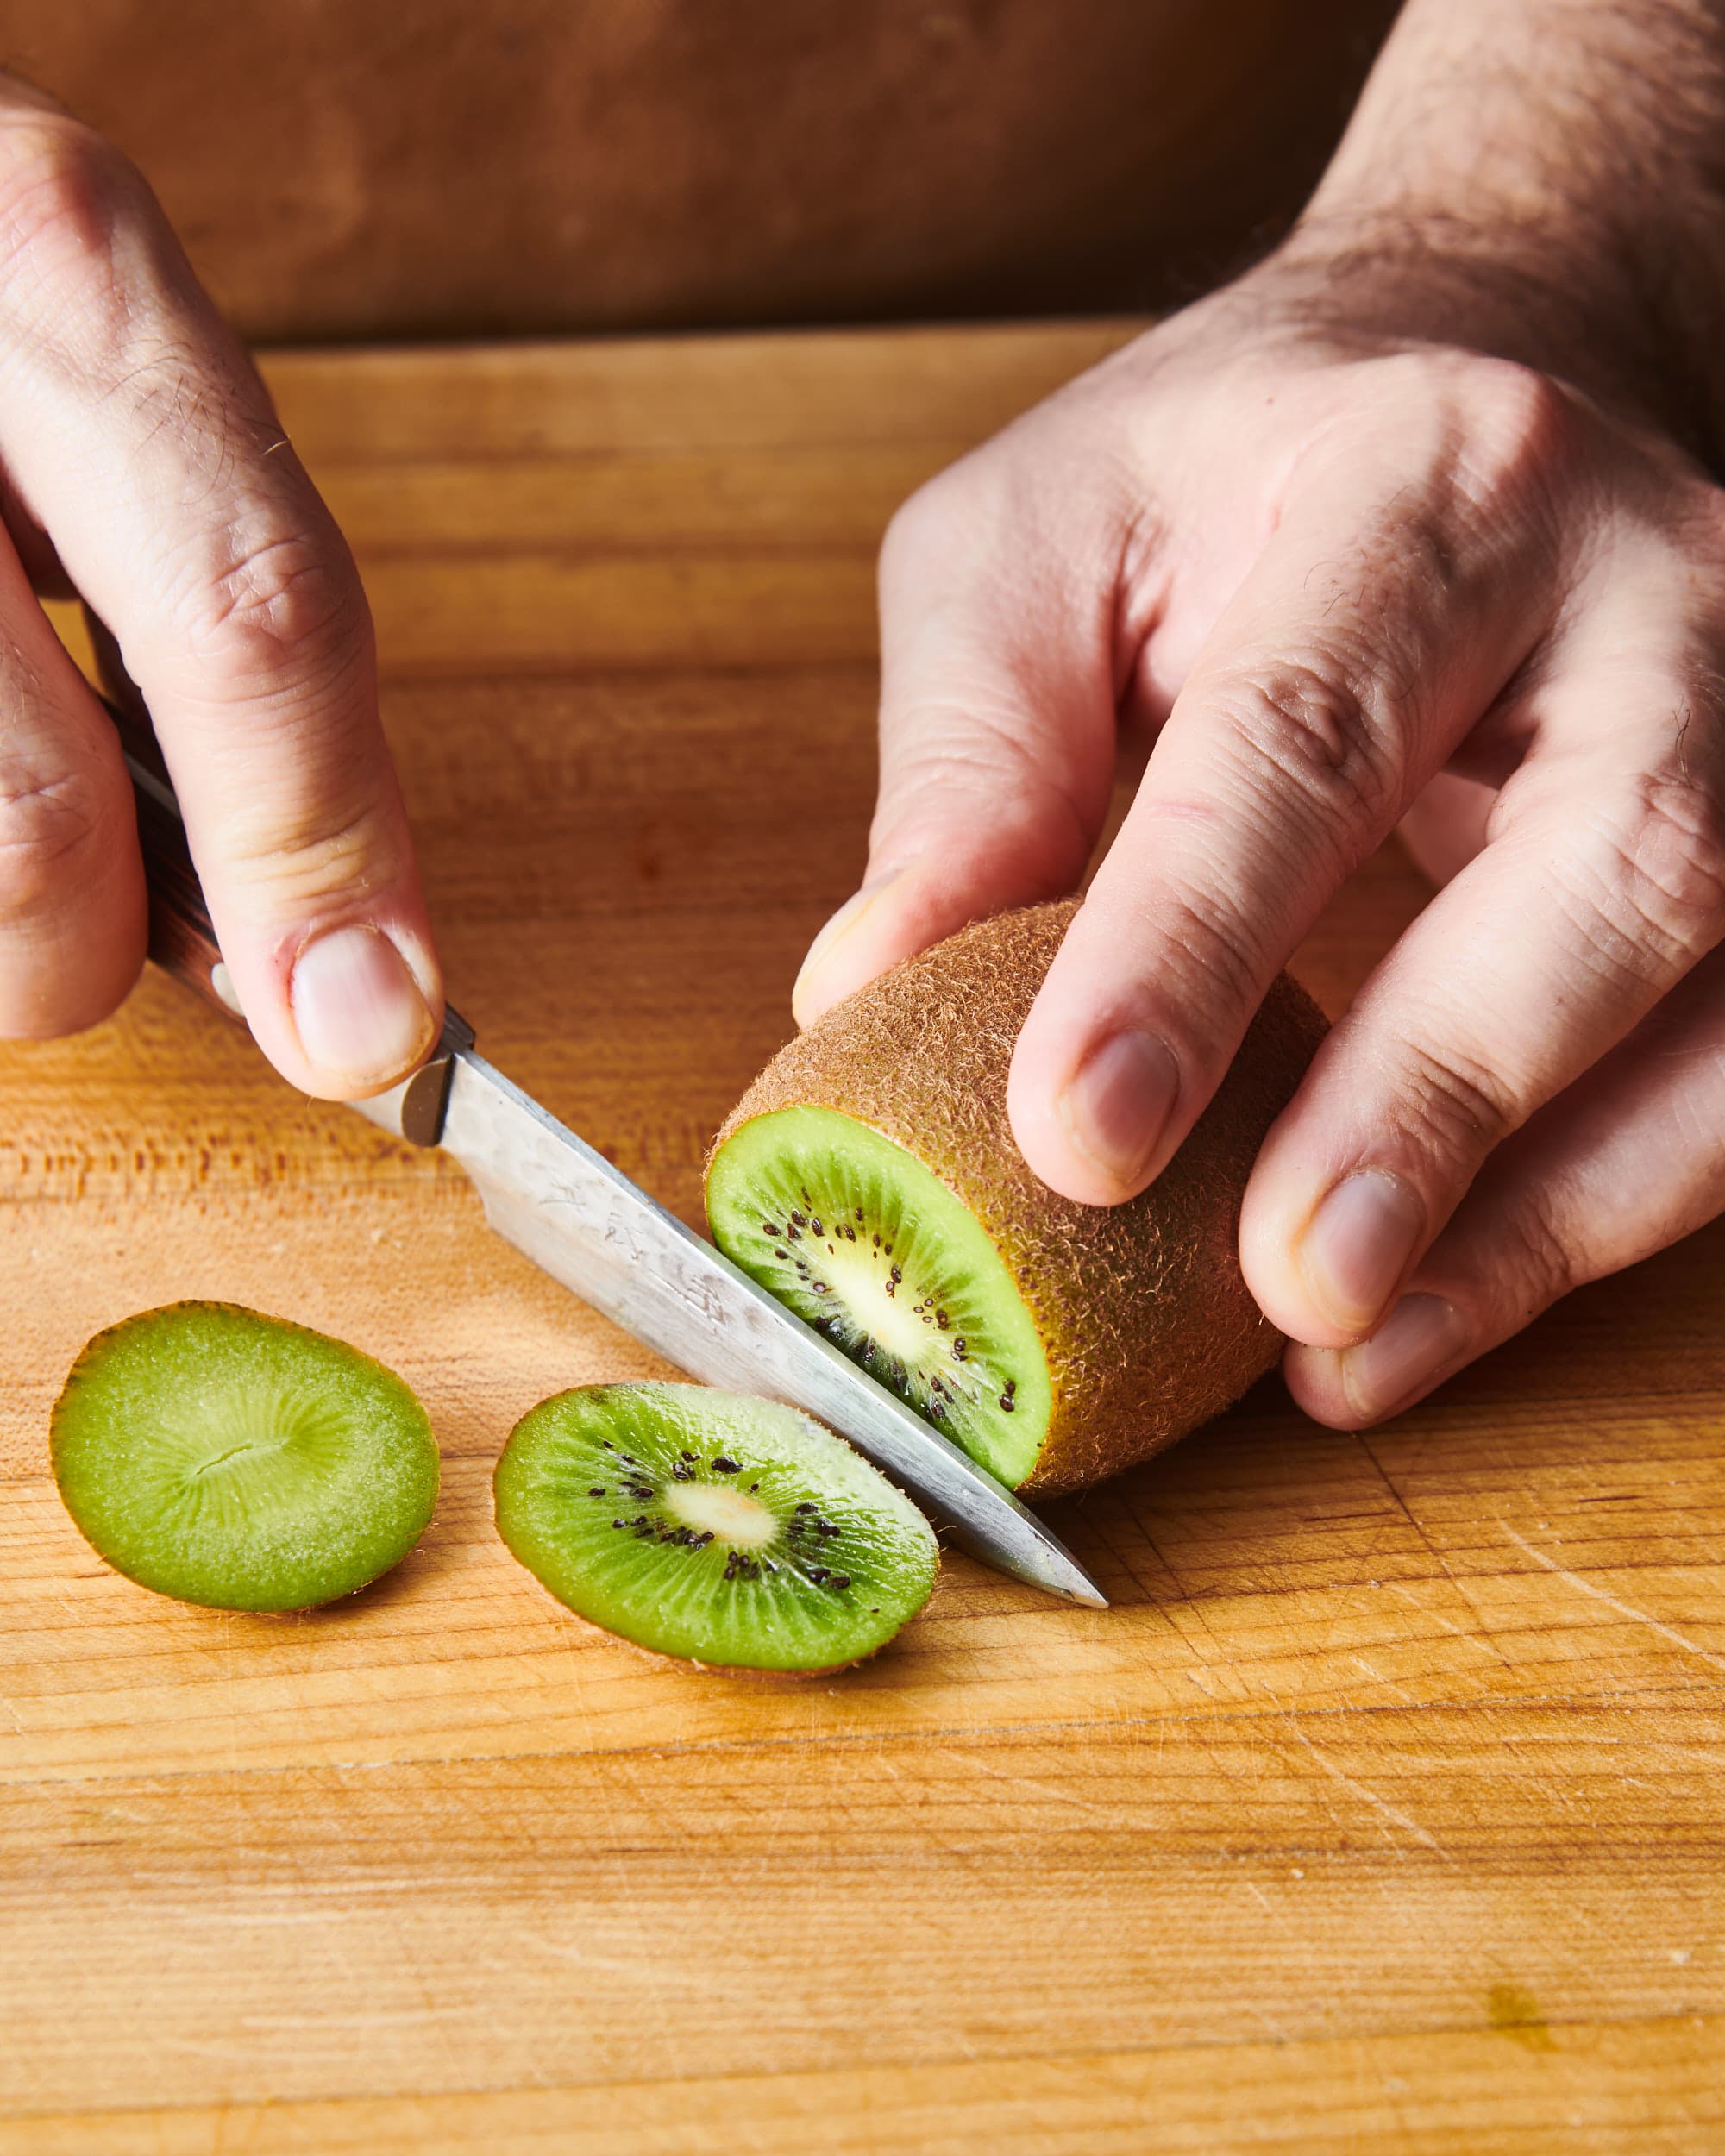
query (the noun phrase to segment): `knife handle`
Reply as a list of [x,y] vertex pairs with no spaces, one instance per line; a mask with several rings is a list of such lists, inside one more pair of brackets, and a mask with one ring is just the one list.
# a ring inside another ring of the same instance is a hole
[[126,671],[116,641],[105,625],[86,608],[85,613],[101,682],[101,698],[120,736],[135,795],[139,842],[146,874],[148,903],[148,954],[152,961],[230,1021],[242,1022],[186,841],[185,828],[150,717],[141,693]]
[[[86,607],[85,614],[102,686],[98,694],[117,730],[133,788],[148,900],[148,956],[154,962],[231,1022],[243,1023],[243,1013],[231,986],[188,845],[182,817],[142,693],[126,672],[116,642],[104,624]],[[452,1006],[447,1006],[442,1032],[426,1062],[380,1101],[365,1104],[370,1117],[418,1146],[436,1144],[440,1136],[453,1054],[473,1049],[474,1031]]]

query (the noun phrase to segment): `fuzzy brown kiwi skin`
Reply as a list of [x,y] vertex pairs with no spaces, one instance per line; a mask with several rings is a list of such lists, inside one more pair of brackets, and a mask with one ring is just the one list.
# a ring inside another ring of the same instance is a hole
[[1240,1274],[1237,1244],[1245,1181],[1265,1133],[1294,1093],[1327,1025],[1313,1000],[1286,974],[1275,981],[1221,1087],[1166,1169],[1140,1197],[1117,1207],[1083,1206],[1053,1192],[1030,1171],[1010,1134],[1006,1088],[1016,1037],[1080,902],[1070,900],[996,915],[894,968],[835,1007],[777,1054],[725,1121],[707,1163],[744,1122],[790,1106],[830,1107],[871,1125],[914,1156],[976,1215],[1012,1271],[1044,1342],[1054,1395],[1048,1436],[1019,1493],[1051,1495],[1088,1486],[1152,1455],[1224,1409],[1278,1361],[1284,1338],[1260,1313]]

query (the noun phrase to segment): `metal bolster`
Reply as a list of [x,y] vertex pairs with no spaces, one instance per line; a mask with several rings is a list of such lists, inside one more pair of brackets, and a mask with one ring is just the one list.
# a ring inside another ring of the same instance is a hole
[[437,1044],[429,1060],[399,1085],[383,1094],[349,1105],[380,1127],[419,1147],[435,1146],[441,1139],[455,1056],[474,1046],[474,1031],[452,1006],[448,1006]]

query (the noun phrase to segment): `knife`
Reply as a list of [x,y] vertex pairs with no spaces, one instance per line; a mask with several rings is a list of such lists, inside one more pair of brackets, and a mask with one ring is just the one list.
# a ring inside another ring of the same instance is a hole
[[[642,1189],[475,1051],[474,1031],[451,1008],[430,1059],[392,1091],[349,1106],[373,1124],[416,1145],[439,1148],[459,1163],[479,1189],[489,1225],[551,1276],[644,1344],[694,1376],[734,1391],[765,1395],[803,1410],[838,1432],[910,1492],[963,1548],[994,1568],[1077,1603],[1105,1608],[1101,1591],[1057,1537],[1000,1482]],[[111,636],[91,617],[91,630],[133,785],[149,896],[149,956],[229,1019],[242,1022],[191,857],[177,802],[141,697],[125,674]]]

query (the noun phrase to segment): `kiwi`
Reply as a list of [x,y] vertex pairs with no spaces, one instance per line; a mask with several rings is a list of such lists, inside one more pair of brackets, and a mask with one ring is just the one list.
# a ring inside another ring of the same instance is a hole
[[438,1490],[440,1457],[423,1408],[402,1380],[361,1351],[314,1331],[232,1304],[188,1300],[135,1315],[94,1337],[77,1357],[52,1414],[51,1457],[56,1483],[74,1523],[99,1556],[132,1581],[192,1604],[255,1612],[285,1612],[319,1605],[365,1586],[406,1557],[431,1519]]
[[733,1671],[819,1674],[857,1662],[881,1647],[927,1600],[938,1554],[932,1531],[915,1507],[845,1442],[792,1407],[688,1384],[637,1382],[576,1388],[539,1404],[515,1426],[494,1476],[497,1525],[510,1551],[563,1604],[593,1624],[651,1651]]
[[1312,1000],[1285,975],[1272,987],[1221,1088],[1171,1163],[1145,1194],[1117,1208],[1084,1206],[1054,1194],[1032,1174],[1014,1146],[1006,1111],[1007,1080],[1017,1034],[1077,906],[1072,901],[1012,912],[975,925],[871,982],[781,1050],[724,1123],[708,1161],[705,1194],[711,1232],[722,1250],[1012,1488],[1051,1494],[1088,1485],[1151,1455],[1221,1410],[1276,1362],[1283,1343],[1246,1290],[1236,1254],[1241,1198],[1260,1141],[1294,1091],[1326,1027]]

